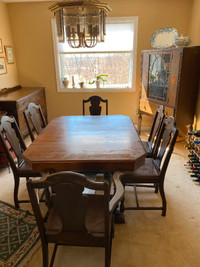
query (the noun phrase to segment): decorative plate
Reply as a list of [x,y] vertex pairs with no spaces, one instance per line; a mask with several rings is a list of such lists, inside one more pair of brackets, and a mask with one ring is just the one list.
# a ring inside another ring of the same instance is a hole
[[154,32],[151,37],[150,42],[151,46],[155,48],[164,49],[162,48],[167,48],[171,47],[174,43],[173,43],[175,38],[177,38],[179,34],[177,30],[171,27],[165,27],[167,28],[162,28]]

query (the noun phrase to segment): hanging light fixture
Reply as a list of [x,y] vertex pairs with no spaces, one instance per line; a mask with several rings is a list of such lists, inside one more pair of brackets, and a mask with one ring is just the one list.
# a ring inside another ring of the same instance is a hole
[[64,0],[66,1],[56,3],[50,6],[49,10],[53,12],[56,18],[57,31],[59,42],[63,42],[67,41],[70,47],[74,48],[85,47],[89,48],[95,46],[99,42],[104,42],[105,28],[105,19],[108,12],[111,11],[111,7],[108,4],[102,3],[96,0],[84,0],[80,1],[74,0]]

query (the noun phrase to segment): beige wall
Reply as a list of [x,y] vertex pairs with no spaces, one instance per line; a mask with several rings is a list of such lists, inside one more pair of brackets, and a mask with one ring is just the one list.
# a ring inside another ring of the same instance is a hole
[[[7,4],[4,3],[0,0],[0,39],[2,39],[3,47],[6,45],[12,46],[13,45],[11,32],[10,27],[10,23],[9,19],[8,14]],[[16,61],[15,64],[7,64],[7,62],[6,61],[7,73],[5,74],[0,75],[0,89],[12,87],[17,85],[18,83],[17,70],[16,65]],[[5,57],[5,51],[2,52],[4,53],[0,53],[0,57]]]
[[[82,99],[88,97],[90,93],[57,93],[56,88],[55,71],[54,64],[52,38],[50,19],[53,17],[48,8],[51,3],[46,2],[44,3],[39,2],[37,3],[16,3],[8,4],[9,13],[13,39],[15,48],[18,65],[18,72],[20,84],[24,86],[46,86],[47,104],[49,119],[61,115],[77,115],[82,114]],[[109,114],[121,114],[130,115],[136,123],[137,122],[136,109],[138,109],[140,81],[140,60],[141,50],[146,49],[151,49],[149,41],[152,33],[156,30],[162,27],[173,27],[185,35],[189,35],[189,25],[192,8],[192,0],[109,0],[109,3],[113,10],[109,16],[139,16],[138,33],[137,75],[136,84],[137,88],[136,92],[130,93],[131,92],[117,93],[112,92],[108,93],[100,93],[101,96],[109,99]]]
[[[200,0],[194,0],[193,2],[193,6],[191,16],[190,32],[189,33],[191,37],[192,43],[192,45],[200,45]],[[197,101],[196,112],[196,128],[194,124],[194,126],[196,129],[200,129],[200,82],[199,85],[199,92]]]

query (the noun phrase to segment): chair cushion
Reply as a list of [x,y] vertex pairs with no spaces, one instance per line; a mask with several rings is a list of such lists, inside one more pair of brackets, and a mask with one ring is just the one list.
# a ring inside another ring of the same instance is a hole
[[139,168],[134,171],[130,172],[124,172],[124,174],[121,180],[122,180],[123,183],[131,183],[154,182],[159,179],[160,171],[156,167],[153,159],[151,158],[145,158],[145,164]]

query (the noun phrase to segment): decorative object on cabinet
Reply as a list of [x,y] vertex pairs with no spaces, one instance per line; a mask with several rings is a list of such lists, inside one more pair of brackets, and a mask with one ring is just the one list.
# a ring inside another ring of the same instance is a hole
[[171,27],[165,27],[167,28],[162,28],[154,32],[151,37],[150,42],[151,46],[155,48],[161,49],[168,48],[172,46],[175,38],[177,38],[179,33],[178,32],[177,30]]
[[6,66],[5,57],[0,57],[0,76],[2,74],[6,74],[7,72]]
[[154,115],[158,106],[162,104],[165,108],[165,112],[166,116],[174,116],[177,127],[188,125],[192,126],[195,112],[195,108],[198,90],[198,86],[200,74],[200,46],[190,47],[174,48],[159,50],[146,50],[142,51],[141,76],[141,91],[138,114],[139,112],[138,127],[139,134],[141,129],[142,115],[147,115],[152,116]]
[[189,36],[184,37],[182,33],[181,36],[175,38],[173,42],[173,44],[177,47],[188,46],[191,42],[191,40]]
[[0,53],[3,53],[3,50],[2,39],[0,39]]
[[14,47],[8,46],[3,47],[5,48],[5,52],[8,65],[9,64],[13,64],[14,63],[13,48]]

